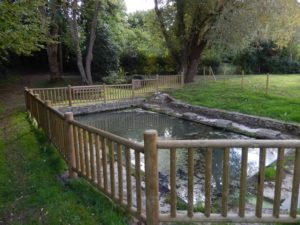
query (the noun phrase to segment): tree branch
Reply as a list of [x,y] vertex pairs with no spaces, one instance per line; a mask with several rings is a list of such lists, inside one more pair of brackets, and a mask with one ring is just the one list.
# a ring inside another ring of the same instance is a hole
[[98,16],[100,8],[100,4],[99,0],[96,0],[95,3],[95,8],[93,17],[90,30],[90,35],[88,51],[86,58],[86,73],[89,83],[92,83],[91,69],[91,65],[93,58],[93,52],[94,44],[96,37],[96,33]]
[[172,45],[170,36],[169,36],[165,25],[163,21],[163,16],[161,11],[158,6],[158,0],[154,0],[155,6],[155,10],[161,29],[162,33],[165,39],[167,47],[169,50],[174,61],[178,64],[180,64],[180,59],[178,55],[174,49],[174,47]]

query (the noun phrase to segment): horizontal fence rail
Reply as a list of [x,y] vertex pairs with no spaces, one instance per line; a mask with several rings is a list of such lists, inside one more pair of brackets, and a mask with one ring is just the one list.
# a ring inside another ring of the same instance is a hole
[[[300,140],[170,140],[172,141],[160,140],[157,143],[157,148],[161,151],[169,151],[170,159],[170,213],[159,213],[159,221],[164,222],[231,222],[242,223],[246,222],[251,223],[280,222],[292,223],[299,222],[298,208],[298,204],[300,173]],[[264,189],[266,162],[266,154],[269,148],[276,149],[277,153],[276,172],[274,184],[275,186],[273,207],[270,212],[263,207],[264,195]],[[294,150],[295,156],[293,170],[293,180],[291,198],[291,202],[288,214],[282,214],[280,208],[285,156],[285,152]],[[247,213],[246,206],[247,202],[245,197],[248,193],[247,181],[248,165],[248,151],[253,148],[259,152],[259,167],[255,191],[256,205],[255,211]],[[178,198],[177,194],[176,155],[184,151],[187,156],[187,207],[186,211],[177,210],[177,202]],[[229,209],[229,204],[230,196],[229,192],[230,188],[230,152],[237,149],[238,147],[241,153],[239,179],[237,179],[239,183],[239,188],[238,209],[236,213]],[[194,202],[195,184],[194,180],[195,174],[195,156],[201,151],[204,155],[205,159],[204,168],[204,183],[203,187],[205,195],[203,210],[196,209]],[[212,180],[213,172],[212,168],[213,160],[213,153],[216,151],[222,151],[223,155],[222,164],[221,191],[219,199],[212,198],[212,194],[216,188],[212,184]],[[218,204],[219,208],[213,208],[214,204]]]
[[31,89],[33,92],[33,94],[38,94],[40,99],[44,101],[46,100],[50,100],[53,106],[68,106],[92,103],[112,101],[129,99],[137,97],[146,97],[155,92],[164,90],[171,89],[179,88],[183,86],[183,76],[179,75],[168,75],[160,76],[156,75],[155,78],[135,79],[133,79],[131,84],[105,85],[73,86],[54,88],[37,88]]
[[[101,91],[105,90],[109,93],[113,93],[111,98],[106,95],[107,100],[115,100],[115,95],[119,98],[132,97],[125,95],[125,91],[128,86],[105,86],[90,86],[86,89],[79,87],[53,89],[25,89],[25,98],[26,108],[31,118],[46,134],[68,164],[70,177],[80,176],[93,185],[131,215],[141,221],[151,225],[156,225],[162,222],[236,222],[263,223],[272,222],[291,223],[300,222],[298,207],[300,172],[300,140],[159,140],[156,131],[152,130],[144,132],[144,143],[136,143],[108,132],[86,125],[74,120],[72,113],[62,114],[53,108],[53,99],[57,102],[68,101],[67,95],[71,93],[74,101],[86,101],[93,96],[97,99],[102,99]],[[276,153],[274,188],[272,208],[268,210],[264,208],[264,198],[266,162],[266,156],[271,147]],[[293,171],[291,175],[291,200],[289,209],[287,213],[283,213],[281,209],[281,199],[285,170],[286,152],[293,153],[293,160],[289,159]],[[168,154],[169,168],[168,180],[169,196],[167,203],[169,208],[167,212],[160,207],[163,196],[160,190],[160,172],[159,157],[161,153]],[[256,151],[258,156],[258,170],[252,191],[255,199],[255,209],[249,211],[247,204],[247,196],[249,192],[249,184],[248,175],[250,171],[248,155],[249,151]],[[180,153],[186,155],[185,166],[187,171],[184,182],[186,182],[186,202],[184,206],[179,207],[180,195],[178,189],[179,181],[178,172],[179,162],[177,157]],[[215,166],[214,158],[215,152],[222,152],[221,163],[220,192],[215,198],[216,188],[214,181]],[[240,153],[239,165],[235,185],[233,185],[231,158],[234,151]],[[199,166],[204,166],[202,187],[199,183],[199,179],[196,174]],[[201,208],[194,203],[201,188],[203,195]],[[234,192],[238,197],[235,209],[230,206]],[[197,159],[200,153],[204,158],[203,165],[199,165]],[[73,90],[78,90],[79,95],[75,96]],[[151,82],[149,89],[153,88]],[[132,91],[131,86],[127,92]]]

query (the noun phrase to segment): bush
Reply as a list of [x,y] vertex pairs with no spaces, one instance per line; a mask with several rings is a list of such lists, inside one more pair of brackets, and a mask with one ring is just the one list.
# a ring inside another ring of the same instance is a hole
[[116,78],[115,74],[119,67],[119,58],[118,51],[117,47],[112,38],[112,35],[108,27],[104,25],[101,25],[97,30],[95,44],[93,52],[94,56],[93,55],[92,70],[93,77],[95,80],[99,80],[103,78],[101,77],[107,76],[111,77],[112,76],[114,78],[108,78],[111,79]]
[[102,80],[107,84],[119,84],[126,83],[127,81],[125,75],[125,73],[121,68],[118,73],[116,72],[111,72],[109,76],[103,77]]
[[246,49],[234,59],[234,64],[240,66],[244,69],[246,73],[259,73],[290,74],[300,73],[300,62],[291,59],[288,50],[284,48],[282,49],[272,42],[268,41],[266,42],[262,42],[258,44],[254,42],[250,47]]
[[129,74],[142,74],[146,75],[155,74],[175,74],[177,73],[176,69],[176,65],[173,61],[171,57],[167,55],[166,56],[156,55],[147,55],[141,52],[133,52],[129,53],[126,53],[121,56],[120,63],[122,68]]

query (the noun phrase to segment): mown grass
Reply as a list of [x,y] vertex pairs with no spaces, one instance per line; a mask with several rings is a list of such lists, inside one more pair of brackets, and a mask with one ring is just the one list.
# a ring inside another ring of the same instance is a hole
[[73,179],[64,184],[57,176],[66,170],[66,166],[61,157],[53,147],[49,145],[45,136],[39,131],[28,123],[25,113],[19,112],[11,116],[8,130],[12,131],[5,140],[0,140],[0,224],[92,224],[128,224],[128,218],[118,208],[86,182],[81,179]]
[[240,112],[255,115],[268,117],[285,121],[300,122],[300,75],[270,75],[269,89],[268,94],[265,93],[266,75],[247,75],[244,79],[244,84],[242,89],[241,82],[241,77],[229,77],[224,80],[210,81],[199,79],[194,83],[186,85],[183,89],[170,92],[175,98],[180,99],[194,105],[198,105]]

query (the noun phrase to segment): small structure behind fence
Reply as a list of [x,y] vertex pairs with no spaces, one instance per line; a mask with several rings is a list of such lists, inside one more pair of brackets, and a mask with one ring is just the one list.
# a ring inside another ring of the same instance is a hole
[[[73,119],[72,113],[62,114],[53,108],[53,104],[58,105],[65,105],[79,103],[88,103],[92,101],[99,101],[103,102],[118,99],[132,98],[138,95],[135,89],[143,88],[147,85],[157,91],[155,84],[160,88],[164,85],[168,88],[172,85],[182,86],[181,81],[178,77],[167,81],[158,82],[154,80],[150,82],[141,81],[140,86],[130,85],[74,87],[45,89],[25,89],[25,96],[26,108],[30,116],[46,134],[68,164],[70,177],[81,176],[101,191],[132,216],[149,225],[156,225],[160,222],[248,222],[252,223],[267,222],[287,222],[294,223],[300,221],[297,210],[298,205],[300,174],[300,140],[159,140],[156,131],[145,131],[143,144],[134,142],[102,130],[81,124]],[[268,214],[263,214],[263,201],[265,161],[267,148],[276,148],[278,152],[278,157],[276,169],[274,200],[272,212]],[[228,207],[229,195],[229,155],[232,148],[241,148],[242,154],[239,188],[239,204],[237,213],[230,212]],[[159,201],[158,151],[168,151],[170,155],[170,213],[160,212]],[[255,147],[259,153],[259,173],[256,190],[256,212],[248,215],[246,209],[247,172],[248,168],[247,163],[248,150]],[[287,148],[295,150],[295,156],[290,209],[288,214],[283,215],[280,210],[281,192],[283,177],[285,152]],[[187,167],[188,199],[186,211],[177,209],[176,173],[176,156],[179,151],[184,151],[188,156]],[[200,212],[195,212],[194,200],[195,186],[194,182],[195,168],[194,162],[195,154],[201,150],[205,155],[205,191],[204,210]],[[213,212],[212,192],[213,188],[211,184],[212,170],[212,151],[224,151],[223,164],[221,205],[217,213]],[[126,95],[127,91],[135,93]],[[140,165],[145,165],[145,172],[143,167]],[[143,94],[149,93],[145,90]]]

